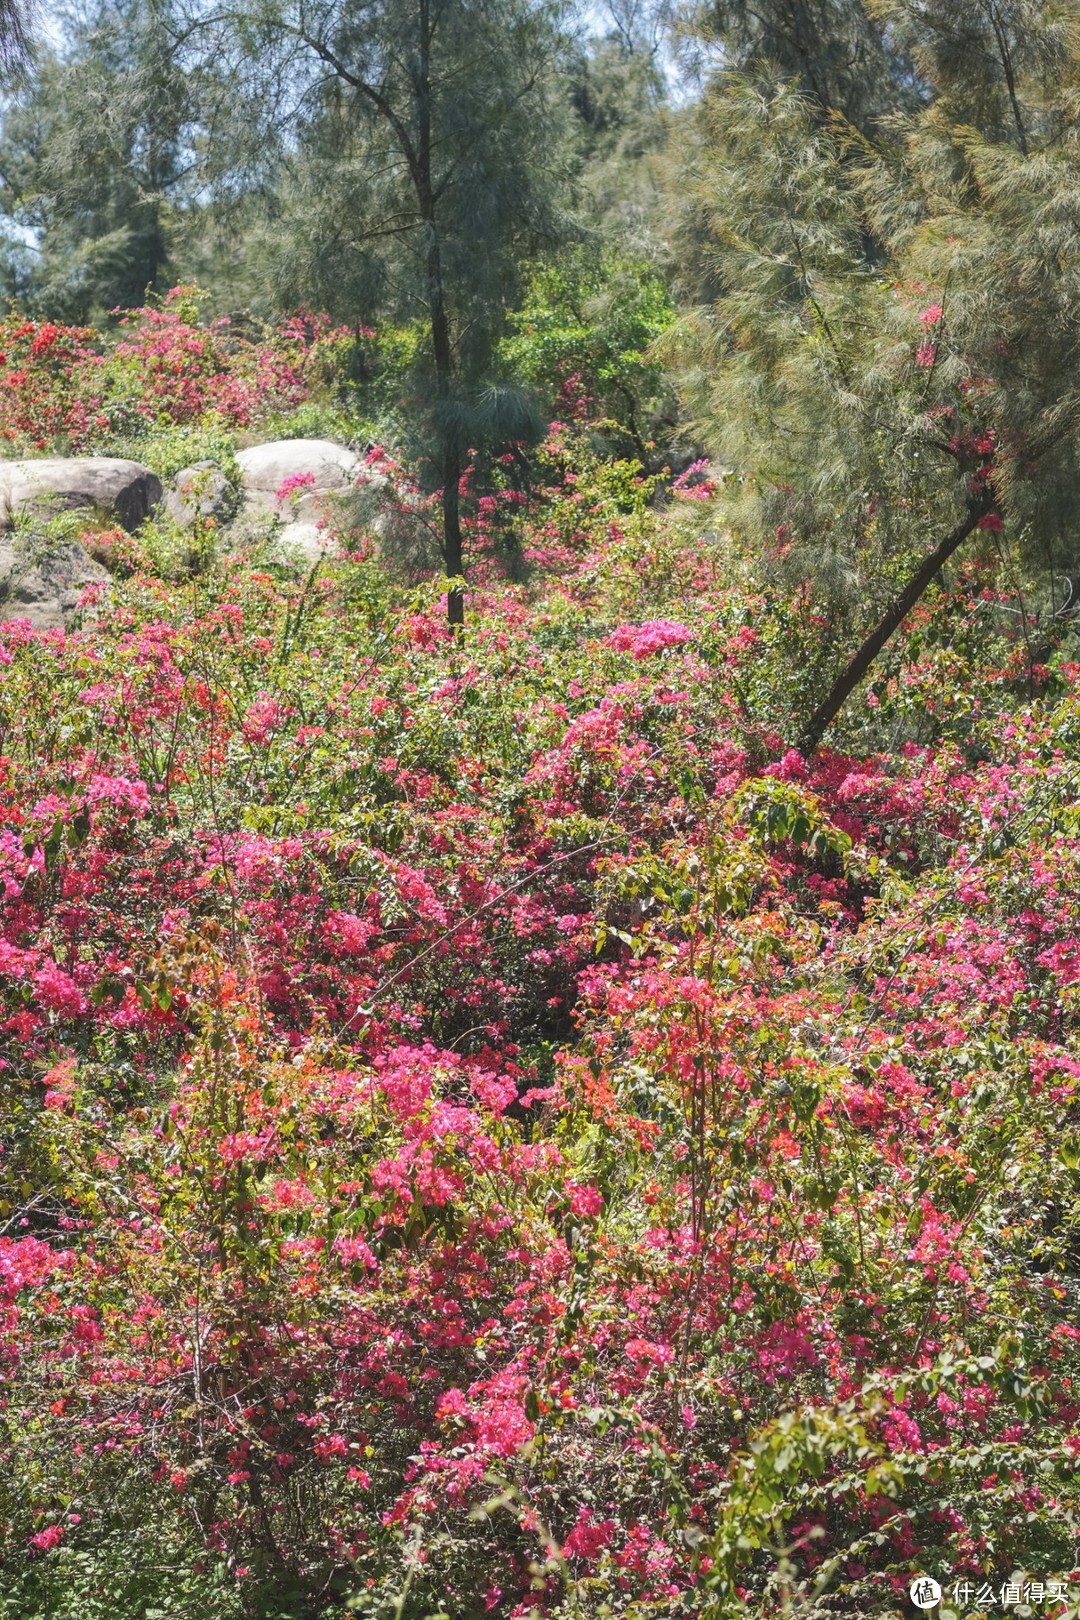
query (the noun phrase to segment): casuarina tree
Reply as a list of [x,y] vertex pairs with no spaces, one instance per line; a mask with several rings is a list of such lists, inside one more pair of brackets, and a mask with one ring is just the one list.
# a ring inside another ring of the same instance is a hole
[[0,201],[9,221],[4,254],[7,289],[22,305],[53,318],[85,320],[116,308],[139,306],[148,291],[158,288],[171,257],[178,216],[186,203],[185,183],[192,174],[197,85],[178,59],[179,27],[173,0],[92,0],[92,4],[53,9],[55,37],[37,48],[27,90],[7,107],[0,136]]
[[1075,25],[1050,6],[940,8],[899,2],[874,10],[918,74],[916,109],[894,114],[868,136],[776,70],[719,73],[703,104],[704,135],[692,191],[719,295],[688,321],[683,341],[684,383],[714,453],[735,471],[732,532],[750,547],[756,570],[787,575],[817,593],[828,625],[808,681],[800,745],[812,752],[908,613],[967,540],[1013,548],[1061,573],[1070,563],[1080,440],[1080,253],[1074,224],[1080,153],[1075,113],[1080,81],[1080,46]]
[[470,449],[482,438],[509,440],[525,436],[533,420],[520,394],[493,372],[494,345],[517,288],[519,262],[557,233],[554,178],[560,161],[560,117],[554,70],[560,44],[555,6],[543,0],[395,0],[359,5],[330,0],[259,0],[220,14],[210,28],[219,57],[232,57],[250,139],[236,143],[237,166],[218,147],[218,185],[251,184],[262,153],[286,160],[320,181],[337,208],[332,242],[312,232],[309,245],[354,278],[379,284],[371,299],[425,325],[426,341],[415,389],[426,427],[432,480],[441,491],[441,530],[451,624],[463,622],[462,578],[464,567],[460,488]]
[[0,0],[0,69],[9,77],[21,70],[25,64],[30,48],[30,35],[34,12],[33,0]]

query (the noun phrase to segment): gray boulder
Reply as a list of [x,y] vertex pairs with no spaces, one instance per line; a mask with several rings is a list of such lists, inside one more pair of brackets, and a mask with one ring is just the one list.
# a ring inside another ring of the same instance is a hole
[[236,492],[222,471],[212,461],[201,461],[183,469],[175,474],[165,495],[164,506],[169,517],[181,528],[192,528],[199,518],[223,519],[231,515],[236,503]]
[[107,585],[110,577],[104,568],[89,556],[75,539],[47,541],[35,536],[21,536],[17,539],[0,538],[0,622],[25,618],[38,630],[61,628],[69,621],[86,586],[92,584]]
[[[362,465],[355,453],[332,441],[317,439],[290,439],[257,445],[238,452],[236,459],[241,469],[242,484],[248,506],[254,510],[279,513],[285,521],[314,522],[327,496],[342,496],[351,492]],[[297,495],[279,504],[276,499],[277,492],[288,479],[313,474],[314,482],[299,488]]]
[[329,531],[320,527],[313,521],[298,520],[293,522],[286,523],[276,535],[276,541],[280,546],[300,555],[303,560],[312,563],[324,556],[330,543]]
[[148,516],[161,498],[161,483],[154,473],[137,462],[107,457],[32,459],[0,462],[0,527],[11,527],[17,516],[28,514],[45,517],[83,508],[118,520],[124,528],[132,532]]

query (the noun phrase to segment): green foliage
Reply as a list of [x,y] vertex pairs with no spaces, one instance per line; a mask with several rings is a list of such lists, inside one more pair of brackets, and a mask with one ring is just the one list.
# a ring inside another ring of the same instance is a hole
[[[999,1390],[1023,1421],[1050,1409],[1054,1395],[1048,1380],[1028,1366],[1018,1335],[1008,1334],[978,1359],[947,1352],[908,1380],[873,1380],[854,1398],[830,1407],[816,1406],[787,1414],[759,1432],[737,1464],[732,1488],[720,1512],[717,1530],[706,1542],[712,1566],[705,1584],[714,1596],[702,1606],[703,1620],[716,1620],[747,1611],[740,1600],[741,1569],[762,1551],[776,1560],[763,1597],[785,1613],[826,1613],[838,1601],[873,1603],[873,1587],[856,1573],[861,1562],[886,1540],[891,1522],[907,1519],[915,1500],[914,1519],[933,1515],[944,1492],[953,1503],[978,1504],[992,1517],[988,1496],[997,1483],[997,1474],[1035,1461],[1025,1446],[944,1444],[929,1458],[917,1452],[898,1452],[875,1436],[875,1426],[898,1400],[957,1402],[973,1380]],[[1076,1462],[1066,1449],[1039,1457],[1038,1472],[1062,1494],[1028,1519],[1024,1566],[1030,1579],[1068,1566],[1073,1528],[1072,1509],[1064,1507],[1075,1491]],[[810,1577],[799,1567],[806,1552],[814,1553],[814,1535],[788,1542],[788,1522],[796,1511],[803,1519],[841,1517],[854,1498],[881,1502],[877,1529],[857,1536],[819,1558]],[[941,1580],[946,1593],[944,1614],[956,1615],[948,1588],[957,1582]],[[1071,1620],[1075,1605],[1062,1612]]]
[[[152,469],[164,483],[181,470],[202,461],[211,461],[234,483],[238,480],[239,471],[235,458],[237,443],[236,429],[210,414],[194,423],[139,423],[140,431],[128,436],[121,425],[101,441],[102,452],[139,461]],[[313,403],[309,408],[317,421],[321,407]]]
[[[175,211],[191,166],[186,146],[194,116],[194,82],[183,74],[176,52],[177,8],[167,0],[95,0],[88,8],[63,8],[53,21],[59,24],[60,42],[41,49],[28,98],[15,101],[5,118],[0,151],[3,208],[15,230],[7,235],[5,274],[8,296],[50,318],[83,321],[140,304],[160,283],[172,253],[176,229]],[[27,247],[27,232],[34,233],[34,248]]]
[[[662,63],[663,42],[672,7],[664,0],[656,4],[617,0],[603,8],[608,29],[586,42],[577,41],[567,54],[566,72],[576,140],[575,185],[579,214],[585,217],[586,228],[616,250],[652,262],[662,257],[663,220],[662,152],[668,134],[665,118],[668,89]],[[591,16],[600,21],[599,7]]]
[[13,78],[17,78],[25,67],[30,50],[34,15],[32,7],[27,0],[3,0],[0,10],[0,62],[5,72]]
[[852,840],[847,834],[831,825],[811,796],[794,784],[773,779],[756,779],[746,783],[735,800],[736,812],[752,834],[770,846],[788,842],[817,860],[832,854],[843,862],[851,850]]
[[[212,1620],[239,1620],[244,1610],[223,1558],[214,1558],[170,1516],[161,1514],[156,1492],[135,1489],[118,1472],[113,1481],[116,1496],[113,1522],[96,1524],[93,1533],[81,1541],[77,1536],[51,1557],[15,1572],[7,1563],[0,1598],[0,1620],[113,1620],[189,1620],[198,1613]],[[5,1493],[17,1500],[16,1492],[35,1489],[34,1477],[5,1480]],[[259,1620],[293,1620],[284,1604],[264,1609]]]
[[658,273],[646,263],[624,260],[613,254],[597,257],[582,249],[554,263],[537,265],[511,321],[511,334],[501,344],[500,356],[510,372],[543,393],[545,406],[558,414],[587,412],[592,421],[604,423],[614,454],[635,455],[645,464],[658,464],[675,426],[674,403],[665,372],[653,348],[675,319],[671,297]]
[[[926,26],[927,8],[899,5],[890,11],[861,0],[714,0],[694,8],[694,22],[707,39],[721,46],[728,69],[754,73],[762,63],[770,63],[806,97],[818,122],[837,116],[867,134],[889,116],[918,105],[926,93],[926,84],[912,71],[912,63],[904,48]],[[913,26],[909,31],[899,19],[903,13]]]

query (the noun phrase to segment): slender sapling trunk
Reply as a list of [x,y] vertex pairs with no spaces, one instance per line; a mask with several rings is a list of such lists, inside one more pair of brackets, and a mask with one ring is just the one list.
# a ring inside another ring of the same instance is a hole
[[987,493],[969,496],[965,516],[941,541],[914,573],[868,637],[863,642],[805,725],[799,744],[800,752],[808,759],[815,752],[825,734],[889,640],[952,555],[978,526],[981,519],[991,510],[992,502]]

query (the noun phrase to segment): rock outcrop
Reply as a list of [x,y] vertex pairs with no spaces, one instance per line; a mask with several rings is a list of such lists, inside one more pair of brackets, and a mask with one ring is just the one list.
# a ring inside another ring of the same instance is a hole
[[126,530],[133,531],[152,511],[161,498],[161,482],[153,472],[137,462],[111,457],[79,457],[0,461],[0,526],[10,528],[19,515],[47,518],[68,511],[84,509],[118,521]]
[[[361,468],[361,462],[353,452],[329,440],[315,439],[291,439],[257,445],[238,452],[236,459],[241,469],[242,485],[248,506],[254,510],[277,513],[285,520],[310,523],[318,517],[321,501],[327,496],[348,494]],[[277,500],[278,491],[292,479],[309,481],[295,485],[295,494],[281,502]]]
[[226,519],[235,508],[237,500],[236,492],[219,467],[211,461],[201,461],[178,471],[170,481],[164,500],[164,508],[169,517],[181,528],[192,528],[198,519],[212,517],[218,520]]
[[105,569],[91,557],[75,539],[48,541],[32,535],[0,539],[0,622],[15,619],[27,619],[36,630],[62,628],[69,620],[84,589],[91,584],[107,585],[110,577]]
[[329,541],[329,531],[321,528],[314,522],[300,520],[285,524],[276,537],[278,545],[312,563],[324,555]]

